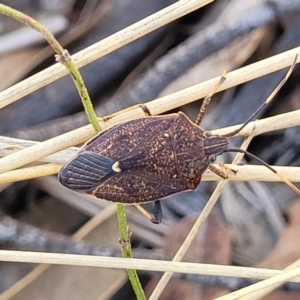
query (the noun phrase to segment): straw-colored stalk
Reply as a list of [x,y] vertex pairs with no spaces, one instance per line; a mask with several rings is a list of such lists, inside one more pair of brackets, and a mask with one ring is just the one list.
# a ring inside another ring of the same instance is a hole
[[[80,68],[110,53],[147,34],[183,16],[214,1],[215,0],[181,0],[155,13],[112,35],[73,55],[72,58],[77,67]],[[39,89],[48,84],[68,74],[67,70],[59,64],[56,64],[11,87],[0,93],[0,109]]]
[[[277,284],[299,275],[299,269],[286,272],[281,271],[250,268],[182,263],[178,262],[188,247],[197,231],[216,202],[227,181],[222,181],[213,194],[207,205],[195,224],[192,231],[181,248],[182,253],[176,255],[173,262],[169,262],[114,258],[108,258],[59,254],[37,253],[17,251],[0,251],[0,260],[9,261],[83,265],[132,269],[153,270],[171,272],[175,272],[255,278],[261,279],[276,276],[276,278],[268,279],[265,286]],[[94,129],[89,125],[41,143],[37,143],[29,141],[11,140],[0,141],[1,155],[6,155],[11,152],[24,147],[22,150],[0,159],[1,182],[20,180],[56,173],[64,161],[70,156],[70,152],[66,153],[64,149],[83,143],[94,135]],[[174,20],[212,1],[191,0],[186,2],[182,0],[167,8],[135,24],[80,52],[72,57],[77,65],[81,67]],[[223,90],[290,66],[296,54],[300,53],[299,47],[229,73],[225,82],[219,90]],[[67,74],[66,70],[61,65],[57,64],[0,93],[0,107],[4,107],[26,95],[55,80]],[[146,104],[153,116],[204,97],[209,93],[219,80],[219,78],[215,78],[202,83],[164,97],[152,101]],[[239,134],[250,137],[241,146],[246,149],[250,140],[255,136],[263,133],[300,125],[300,111],[295,111],[250,123]],[[229,180],[273,180],[278,178],[268,170],[260,166],[246,166],[228,165],[234,172],[228,172]],[[105,129],[121,122],[144,116],[142,111],[138,106],[118,113],[111,118],[100,119],[101,127]],[[299,181],[299,168],[279,167],[279,171],[292,181]],[[49,164],[25,168],[21,170],[13,170],[37,161],[51,162]],[[224,134],[231,131],[238,126],[218,130],[212,133]],[[216,180],[215,175],[207,172],[202,180]],[[59,160],[56,153],[63,150],[66,156]],[[263,287],[254,287],[247,289],[247,294]],[[163,284],[158,285],[158,291],[168,280],[166,275],[166,279]],[[242,156],[238,154],[234,162],[238,162]],[[159,293],[151,295],[151,299],[156,299]],[[228,296],[236,300],[236,295]],[[241,291],[239,297],[246,295]],[[72,154],[75,149],[70,149]]]

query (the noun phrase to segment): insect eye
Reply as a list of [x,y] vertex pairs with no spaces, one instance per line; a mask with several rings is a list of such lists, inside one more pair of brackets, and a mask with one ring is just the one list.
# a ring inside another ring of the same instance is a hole
[[210,162],[214,162],[216,160],[216,156],[214,155],[210,155],[209,158]]
[[209,131],[204,131],[203,136],[206,138],[213,136],[211,135],[213,134]]

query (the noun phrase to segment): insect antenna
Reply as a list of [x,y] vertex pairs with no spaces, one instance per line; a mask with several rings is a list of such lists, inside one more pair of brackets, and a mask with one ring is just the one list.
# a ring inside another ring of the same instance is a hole
[[281,88],[286,82],[290,76],[297,62],[298,55],[297,53],[293,61],[293,62],[284,78],[282,80],[269,96],[266,100],[239,128],[231,132],[221,136],[225,137],[232,137],[238,133],[249,123],[262,111],[266,108],[268,104],[272,101]]
[[226,79],[226,74],[228,73],[224,70],[222,75],[219,81],[215,87],[213,89],[204,99],[201,106],[197,117],[195,121],[195,124],[199,126],[200,126],[201,123],[206,112],[206,110],[210,103],[212,96],[215,94]]
[[[238,133],[250,122],[262,111],[264,110],[269,103],[273,100],[275,96],[281,88],[286,82],[290,76],[297,62],[298,54],[297,54],[294,59],[292,64],[285,76],[282,80],[269,96],[266,100],[239,128],[233,131],[222,136],[223,137],[227,138],[232,137]],[[292,189],[298,194],[300,195],[300,190],[292,183],[285,177],[268,164],[256,156],[245,150],[238,148],[229,148],[224,151],[225,152],[238,152],[242,153],[255,160],[269,169],[274,173],[284,182]]]
[[300,195],[300,190],[291,182],[285,177],[276,170],[271,166],[267,163],[251,153],[245,150],[238,148],[232,147],[234,148],[229,148],[224,151],[225,152],[237,152],[242,153],[255,160],[269,169],[274,173],[284,182],[299,195]]

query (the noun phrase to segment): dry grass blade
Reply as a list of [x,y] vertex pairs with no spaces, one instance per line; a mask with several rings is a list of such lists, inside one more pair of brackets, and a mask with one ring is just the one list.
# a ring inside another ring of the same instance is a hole
[[[85,141],[93,136],[94,132],[91,126],[86,126],[62,135],[44,142],[40,144],[13,154],[0,160],[0,174],[12,170],[40,159],[44,157],[71,146],[77,145]],[[296,48],[291,50],[235,71],[228,73],[227,78],[221,89],[229,88],[238,84],[288,66],[294,59],[296,54],[300,52],[300,48]],[[207,94],[210,89],[217,84],[220,78],[215,78],[165,97],[160,98],[147,103],[147,106],[150,110],[152,114],[158,114],[174,108],[185,103],[193,101],[202,97]],[[111,118],[109,122],[105,122],[100,125],[103,129],[126,120],[133,119],[140,116],[144,116],[141,109],[137,107],[131,111],[127,109],[124,114],[121,112]],[[241,133],[245,133],[244,129]]]
[[[300,274],[299,269],[286,272],[275,270],[199,264],[179,262],[181,260],[199,228],[212,209],[228,180],[220,183],[188,236],[186,241],[180,249],[173,262],[103,257],[98,257],[13,251],[0,251],[0,260],[4,261],[61,264],[80,266],[85,266],[148,270],[168,272],[163,284],[157,286],[158,293],[154,294],[150,299],[157,299],[172,272],[241,277],[264,279],[274,276],[276,277],[228,295],[218,299],[235,299],[262,288],[278,285]],[[0,142],[0,156],[6,156],[0,160],[0,183],[27,179],[57,173],[62,163],[64,163],[75,150],[74,148],[63,157],[58,152],[71,146],[83,143],[94,135],[94,129],[90,126],[86,126],[41,143],[30,141],[12,140],[8,138]],[[76,54],[73,58],[79,67],[83,66],[104,55],[144,35],[213,0],[180,1],[164,10],[145,19]],[[265,60],[229,73],[226,82],[222,85],[221,90],[229,88],[289,66],[296,54],[300,53],[299,47]],[[146,104],[153,115],[159,114],[203,97],[209,92],[219,79],[215,78],[205,82],[164,97],[152,101]],[[33,91],[67,74],[63,67],[57,64],[0,94],[0,108],[6,106]],[[250,141],[254,136],[267,132],[300,125],[300,110],[249,123],[239,134],[249,136],[241,146],[246,149]],[[229,180],[250,180],[279,181],[278,177],[262,166],[241,166],[232,164],[226,166],[234,172],[229,172]],[[100,118],[102,128],[105,129],[124,121],[144,116],[143,112],[139,108],[123,111],[105,120]],[[290,180],[300,182],[300,168],[284,167],[274,167],[282,174]],[[12,292],[11,296],[22,289],[25,285],[34,280],[47,266],[40,266],[38,271],[30,275]],[[36,161],[42,161],[52,163],[39,166],[25,168],[20,170],[13,170]],[[213,131],[214,134],[225,134],[241,126],[237,125]],[[204,174],[203,180],[221,180],[214,174],[208,171]],[[239,162],[242,157],[239,153],[233,163]],[[298,277],[294,282],[300,282]],[[20,151],[16,150],[25,147]]]
[[[62,149],[77,142],[79,137],[82,142],[92,136],[94,132],[90,125],[75,130],[66,134],[42,143],[5,137],[0,137],[0,156],[7,156],[8,164],[12,158],[11,152],[19,151],[16,160],[26,158],[25,164],[35,161],[49,162],[54,164],[50,165],[37,166],[32,169],[17,170],[7,174],[3,173],[0,177],[0,183],[16,181],[37,177],[34,174],[41,176],[45,176],[57,173],[61,165],[70,159],[79,148],[70,148],[48,156],[45,156]],[[300,117],[299,119],[300,110],[296,110],[291,112],[260,120],[249,123],[238,135],[250,136],[251,134],[255,136],[264,133],[300,125]],[[279,181],[279,178],[273,173],[261,166],[236,166],[228,165],[229,169],[235,170],[236,174],[229,172],[229,180],[242,181],[246,180],[267,181]],[[299,182],[299,168],[295,167],[273,167],[290,181]],[[229,127],[212,131],[213,134],[226,134],[241,126],[241,124]],[[205,172],[202,180],[205,181],[219,180],[219,177],[209,171]],[[28,161],[28,154],[25,153],[30,153],[29,157],[35,158],[33,160]],[[110,126],[110,122],[106,122],[109,124],[103,123],[104,126]],[[0,164],[4,161],[2,157]],[[27,170],[31,172],[26,174]]]
[[[256,291],[241,298],[241,300],[253,300],[260,299],[264,296],[268,294],[281,285],[282,285],[282,282],[278,282],[277,284],[271,285],[270,285],[266,288],[261,289],[257,289]],[[297,261],[293,263],[284,269],[284,271],[288,271],[299,267],[300,265],[300,260],[297,260]]]
[[[257,268],[238,267],[234,266],[215,265],[194,263],[162,261],[158,260],[134,259],[136,258],[129,259],[114,257],[106,257],[68,254],[48,253],[22,251],[0,250],[0,260],[3,261],[52,264],[81,266],[102,267],[121,269],[125,269],[129,268],[133,269],[163,272],[167,271],[183,273],[200,274],[220,276],[226,276],[264,279],[283,274],[284,272],[280,270]],[[289,282],[300,282],[300,278],[294,278]]]
[[[225,164],[229,171],[228,176],[228,181],[253,181],[276,182],[281,182],[283,181],[280,176],[271,172],[266,167],[259,165],[247,165]],[[31,179],[45,176],[54,175],[58,173],[62,166],[62,164],[51,163],[43,165],[24,168],[6,172],[0,175],[0,184],[6,184],[4,183],[14,182]],[[300,182],[300,167],[296,167],[272,166],[275,170],[286,178],[290,181],[296,182]],[[219,176],[207,169],[203,175],[201,182],[202,181],[218,181],[222,180]],[[212,166],[218,167],[218,165],[216,164]]]
[[40,159],[51,154],[64,149],[71,146],[79,144],[85,142],[87,137],[91,137],[95,134],[94,130],[90,124],[86,126],[81,128],[62,135],[38,144],[29,148],[23,150],[12,154],[0,160],[0,173],[3,173],[9,170],[12,170]]
[[[3,293],[0,296],[0,300],[10,299],[24,289],[28,285],[35,280],[45,271],[51,266],[47,264],[41,264],[24,277]],[[92,218],[86,223],[73,235],[74,239],[78,241],[82,239],[86,236],[97,226],[103,222],[107,219],[112,215],[116,213],[116,208],[114,205],[110,205]]]
[[[199,216],[182,245],[178,250],[172,261],[178,262],[182,260],[188,249],[198,233],[200,228],[208,216],[215,205],[221,194],[223,189],[228,182],[228,180],[224,180],[218,184],[212,195]],[[161,294],[165,288],[167,284],[171,278],[173,273],[167,271],[161,278],[150,297],[149,300],[153,300],[158,299]],[[240,148],[243,149],[247,149],[248,146],[253,137],[252,135],[246,138]],[[235,157],[233,161],[235,164],[240,162],[243,156],[242,153],[238,153]]]
[[50,163],[50,164],[41,165],[15,170],[1,174],[0,175],[0,184],[4,183],[20,181],[30,179],[57,174],[61,167],[61,164]]
[[[78,68],[82,67],[107,54],[163,26],[213,1],[214,0],[182,0],[126,28],[91,46],[72,56],[75,63]],[[56,64],[19,83],[0,93],[0,108],[4,107],[42,87],[68,74],[67,70],[58,64]]]
[[[252,64],[231,72],[226,75],[226,79],[218,91],[226,90],[227,89],[260,77],[290,66],[293,62],[298,53],[300,53],[300,47],[298,47],[293,49],[271,57]],[[147,104],[147,105],[153,115],[162,113],[162,110],[167,111],[202,98],[209,94],[209,93],[216,85],[220,81],[219,77],[215,78],[193,86],[179,91],[176,93],[159,98]],[[296,62],[300,61],[299,55]]]
[[274,285],[282,284],[286,282],[291,279],[300,275],[300,269],[298,266],[297,268],[287,271],[286,271],[279,275],[277,275],[265,280],[249,286],[221,297],[216,298],[216,300],[231,300],[238,299],[241,297],[246,296],[246,295],[260,290],[266,288],[268,288]]

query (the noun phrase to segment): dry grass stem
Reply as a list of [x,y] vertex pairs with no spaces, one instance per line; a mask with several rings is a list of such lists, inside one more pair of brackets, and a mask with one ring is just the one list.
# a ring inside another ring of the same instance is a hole
[[[28,148],[41,143],[39,142],[34,141],[1,136],[0,136],[0,157],[6,156],[19,151],[25,148]],[[80,148],[74,147],[70,147],[70,148],[60,151],[48,156],[42,158],[37,161],[41,162],[45,162],[63,164],[67,162],[78,150]]]
[[[183,258],[199,229],[213,208],[228,180],[280,181],[279,177],[263,166],[245,165],[236,165],[242,160],[242,154],[238,153],[232,164],[228,165],[230,179],[220,182],[172,262],[163,261],[92,256],[0,250],[0,261],[38,263],[132,269],[166,272],[152,294],[150,300],[158,299],[173,272],[207,275],[240,277],[260,279],[267,279],[262,282],[257,283],[217,299],[236,299],[241,297],[245,299],[256,299],[257,295],[252,293],[265,288],[269,290],[287,281],[300,282],[300,278],[292,279],[300,275],[300,271],[298,261],[292,265],[295,269],[285,271],[179,262]],[[30,141],[0,137],[0,156],[4,156],[0,161],[0,184],[55,174],[59,171],[60,167],[73,155],[77,148],[67,149],[66,148],[83,143],[96,133],[90,124],[80,128],[41,143]],[[214,0],[182,0],[128,27],[72,56],[74,61],[78,67],[82,67],[107,54],[135,40],[160,27],[213,1]],[[229,73],[225,82],[218,91],[222,91],[240,84],[290,66],[296,55],[300,53],[300,46],[288,51]],[[60,64],[55,65],[23,81],[0,93],[0,109],[18,100],[36,90],[68,74],[67,70]],[[218,77],[146,103],[152,114],[157,115],[204,97],[209,93],[219,80]],[[247,137],[240,148],[246,149],[254,136],[264,133],[300,125],[300,109],[299,110],[252,122],[245,127],[239,134]],[[108,118],[99,118],[102,129],[106,129],[121,122],[144,116],[142,110],[137,106],[120,112]],[[5,295],[13,296],[38,277],[50,265],[41,265],[6,292],[0,296],[0,300],[7,299]],[[115,206],[110,206],[105,215],[93,219],[75,236],[76,240],[81,238],[108,216],[115,212]],[[273,167],[291,181],[300,182],[300,167]],[[213,134],[225,134],[241,126],[237,125],[213,131]],[[206,171],[202,180],[221,180],[218,176],[210,171]],[[48,162],[48,164],[16,169],[37,161]]]
[[300,275],[300,268],[298,267],[296,268],[291,270],[285,271],[281,274],[272,277],[251,285],[247,287],[243,288],[229,294],[217,298],[214,300],[230,300],[239,299],[242,297],[260,290],[263,289],[268,288],[275,285],[279,285],[284,283]]
[[[34,269],[20,280],[3,293],[0,296],[0,300],[5,300],[10,299],[14,296],[20,292],[27,286],[39,277],[42,273],[48,269],[52,265],[46,264],[41,264]],[[115,205],[110,205],[104,209],[99,213],[92,218],[81,227],[72,237],[77,241],[82,239],[86,236],[96,227],[103,222],[116,213],[116,209]]]
[[[264,296],[265,296],[277,288],[281,285],[282,285],[282,282],[279,281],[278,283],[272,285],[268,285],[268,287],[260,289],[261,288],[259,288],[252,293],[247,294],[247,295],[240,298],[240,300],[255,300],[260,299]],[[297,260],[284,269],[283,271],[287,271],[300,267],[300,260]]]
[[52,48],[56,54],[56,61],[58,61],[67,68],[76,87],[82,101],[83,106],[90,122],[93,126],[96,132],[98,132],[101,130],[87,90],[85,86],[84,82],[79,72],[68,51],[63,48],[48,29],[40,23],[34,19],[27,15],[6,5],[0,4],[0,13],[8,16],[15,19],[20,22],[24,24],[29,26],[38,32],[42,33],[42,34]]
[[65,134],[59,136],[37,144],[33,146],[22,150],[0,159],[0,174],[17,168],[33,162],[54,153],[74,145],[77,145],[86,141],[87,137],[90,138],[96,133],[91,125],[87,125],[76,130],[71,131]]
[[[137,22],[130,26],[77,53],[71,56],[78,68],[82,67],[127,44],[173,21],[213,1],[214,0],[181,0],[166,8],[161,10],[154,14]],[[68,74],[68,72],[64,67],[59,64],[56,64],[11,87],[0,93],[0,109],[39,89],[44,86]]]
[[[14,160],[19,167],[35,161],[48,162],[58,164],[63,164],[71,158],[78,149],[75,147],[60,151],[60,150],[80,142],[84,142],[88,138],[93,136],[95,130],[89,125],[41,143],[37,142],[5,137],[0,137],[0,156],[6,156],[6,163],[4,158],[0,159],[0,168],[4,171],[4,167],[13,169],[11,164]],[[300,125],[300,110],[290,112],[278,115],[268,118],[251,122],[241,131],[240,135],[248,136],[252,134],[254,136],[264,133]],[[229,172],[229,180],[242,181],[246,180],[267,181],[279,181],[278,177],[264,167],[260,166],[233,166],[229,165],[229,168],[238,172],[236,174]],[[275,167],[280,173],[287,177],[290,181],[299,182],[299,168],[295,167]],[[25,168],[19,178],[18,171],[0,176],[0,183],[9,182],[33,178],[34,173],[30,173],[26,178]],[[55,174],[54,165],[49,167],[45,166],[35,167],[35,172],[39,172],[40,176]],[[212,131],[215,134],[225,134],[239,127],[239,125],[229,127]],[[214,180],[220,180],[217,176],[208,171],[204,175],[203,180],[209,181]],[[111,125],[109,121],[104,123],[106,127]],[[59,171],[59,166],[57,164],[55,168]],[[40,167],[43,171],[39,171]],[[23,147],[24,150],[20,151]]]
[[[44,144],[43,149],[48,147],[48,143],[53,143],[58,144],[58,147],[64,149],[60,151],[56,149],[52,151],[50,150],[48,155],[37,159],[37,161],[46,162],[59,163],[63,164],[72,157],[71,156],[79,149],[75,147],[66,149],[69,145],[74,145],[78,144],[78,140],[79,138],[82,144],[84,142],[95,134],[91,127],[88,125],[52,139],[41,143],[33,141],[0,136],[0,156],[6,156],[19,151],[22,149],[32,147],[32,152],[37,151],[31,146],[35,146],[39,144]],[[255,136],[261,134],[278,130],[281,130],[296,126],[300,126],[300,110],[296,110],[294,111],[259,120],[254,121],[248,124],[238,135],[244,136],[248,136],[251,134]],[[222,135],[230,132],[240,127],[242,124],[232,126],[211,131],[214,134],[218,134]],[[113,121],[101,122],[101,126],[106,129],[116,124],[112,118]]]
[[[295,110],[290,112],[281,114],[271,117],[251,122],[244,128],[240,132],[237,136],[247,136],[251,135],[255,136],[266,133],[286,129],[291,127],[300,126],[300,110]],[[215,134],[223,135],[230,132],[240,127],[242,124],[232,126],[221,129],[213,130],[212,133]]]
[[[181,246],[178,250],[172,261],[175,262],[181,261],[198,233],[200,228],[208,216],[215,205],[221,194],[223,189],[228,182],[228,178],[227,180],[223,180],[218,184],[210,198],[199,216],[193,226],[188,235]],[[173,272],[166,272],[161,278],[151,295],[149,299],[150,300],[160,299],[159,298],[172,276]],[[251,135],[245,139],[240,148],[246,150],[253,137],[253,135]],[[241,161],[243,157],[242,153],[237,153],[232,163],[236,164]]]
[[57,174],[61,167],[61,164],[50,163],[50,164],[28,167],[26,168],[14,170],[1,174],[0,175],[0,184],[5,183],[20,181],[30,179]]
[[[196,274],[200,274],[216,276],[226,276],[244,278],[265,279],[274,276],[283,274],[284,272],[280,270],[257,268],[239,267],[233,266],[215,265],[195,263],[163,261],[159,260],[135,259],[136,258],[129,259],[116,257],[96,256],[81,255],[52,253],[47,253],[24,251],[0,250],[0,261],[36,263],[42,263],[62,265],[84,266],[123,269],[128,269],[128,268],[140,270],[154,271],[163,272],[168,271],[172,272]],[[295,278],[290,282],[300,282],[300,278]]]
[[[51,139],[27,149],[22,150],[7,157],[0,159],[0,174],[20,167],[40,159],[44,157],[64,149],[84,142],[94,135],[94,129],[89,125],[85,126],[67,133]],[[259,122],[256,122],[255,127],[256,134],[266,132],[266,127],[271,127],[275,130],[299,125],[300,121],[299,115],[299,111],[295,111],[285,115],[280,120],[272,119],[263,124],[264,130],[258,131],[258,126]],[[221,88],[226,88],[226,82],[232,83],[233,78],[232,74],[235,74],[236,81],[241,74],[241,73],[250,75],[253,73],[253,69],[262,70],[267,65],[266,62],[272,60],[274,66],[277,65],[278,59],[281,55],[278,55],[273,57],[235,71],[228,73],[228,79]],[[144,116],[141,109],[136,107],[134,110],[127,110],[123,115],[122,111],[107,121],[100,124],[103,129],[105,129],[118,123],[129,119],[133,119],[140,116]],[[173,94],[168,96],[169,100],[177,98],[179,94],[184,95],[185,100],[189,102],[197,99],[199,95],[195,96],[195,90],[198,90],[200,86],[210,86],[218,81],[218,77],[200,84],[196,85],[182,91]],[[165,97],[151,101],[146,104],[152,113],[158,113],[155,109],[159,103],[162,108],[158,111],[160,113],[166,111],[170,106],[161,104],[167,99]],[[289,53],[288,58],[286,56],[284,61],[291,63],[295,56],[295,49],[284,53]],[[251,123],[240,133],[244,135],[246,130],[250,131],[251,135],[253,131],[253,123]],[[172,108],[176,107],[179,103],[172,105]],[[286,123],[284,127],[280,124]],[[278,64],[282,66],[279,62]],[[288,117],[288,119],[283,119]]]
[[[263,76],[287,67],[290,67],[294,60],[296,55],[300,53],[300,47],[298,47],[293,49],[271,57],[252,64],[228,73],[224,82],[218,91],[219,92],[238,85]],[[220,76],[177,92],[157,99],[148,103],[147,105],[152,114],[155,115],[162,113],[162,110],[167,111],[202,98],[209,94],[209,93],[216,85],[220,81]],[[297,62],[300,62],[300,55],[298,55]],[[263,102],[266,99],[262,99]]]
[[[282,180],[275,174],[269,170],[265,166],[257,165],[247,165],[225,164],[228,169],[228,181],[253,181],[276,182],[282,182]],[[36,178],[57,174],[62,166],[62,164],[51,163],[38,166],[34,166],[25,168],[18,169],[6,172],[0,175],[0,184],[14,182]],[[289,180],[293,182],[300,182],[300,167],[272,166],[274,169],[284,176]],[[222,179],[217,175],[209,170],[206,170],[203,176],[201,181],[221,181]],[[218,168],[217,164],[213,165]]]

